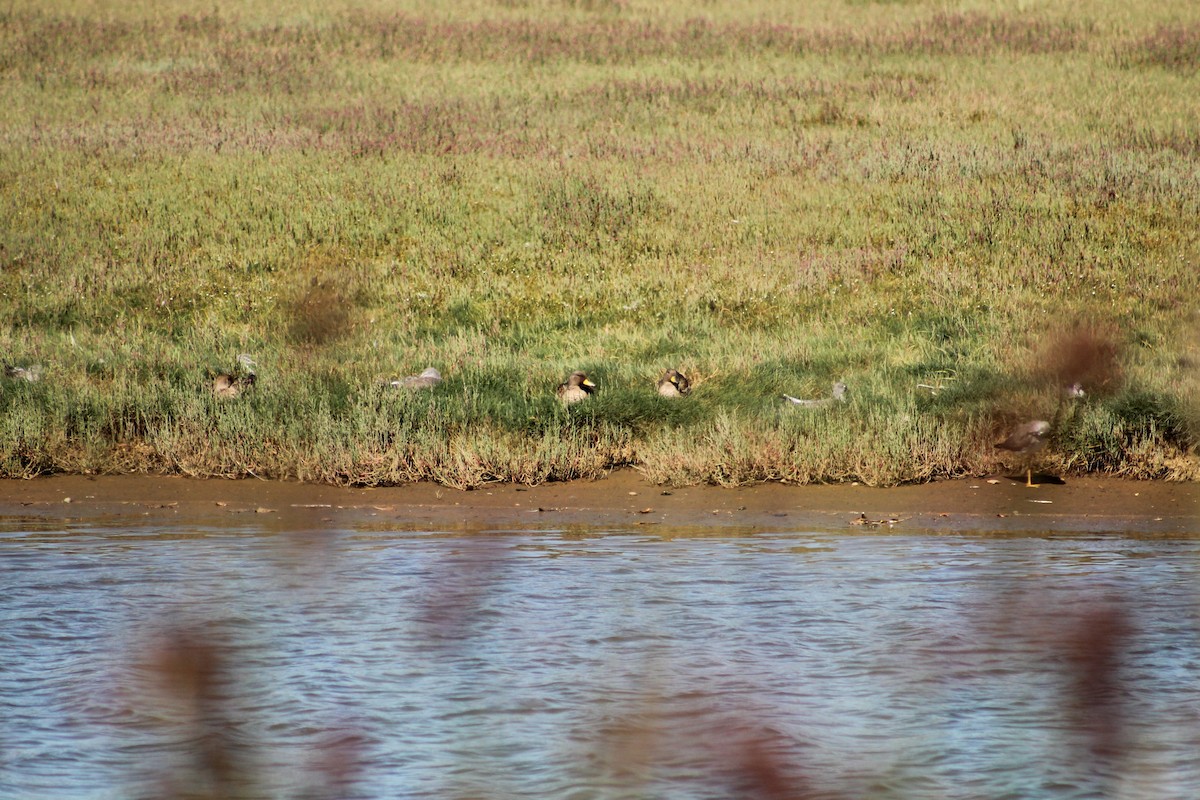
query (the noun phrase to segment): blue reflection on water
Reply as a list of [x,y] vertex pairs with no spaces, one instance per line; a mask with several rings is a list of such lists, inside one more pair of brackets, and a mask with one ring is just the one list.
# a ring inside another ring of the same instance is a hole
[[[88,529],[31,532],[14,528],[0,538],[4,601],[0,609],[0,797],[161,797],[163,785],[200,786],[193,715],[160,689],[153,658],[170,630],[199,630],[223,643],[228,672],[220,707],[255,794],[274,797],[631,797],[714,798],[767,796],[769,774],[816,797],[1200,797],[1200,642],[1196,571],[1200,542],[1103,537],[859,536],[812,534],[649,536],[624,532],[437,532]],[[356,768],[331,784],[327,757],[343,747]],[[1115,641],[1116,660],[1104,662],[1091,652]],[[1118,636],[1087,639],[1116,620]]]

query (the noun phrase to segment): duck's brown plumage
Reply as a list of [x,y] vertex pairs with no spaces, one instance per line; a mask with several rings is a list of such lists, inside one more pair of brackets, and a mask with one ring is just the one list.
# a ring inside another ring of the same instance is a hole
[[252,373],[239,377],[227,373],[223,373],[216,376],[213,381],[213,394],[219,398],[232,398],[237,396],[254,385],[257,377]]
[[256,381],[255,362],[248,354],[238,354],[237,359],[237,365],[232,372],[217,374],[213,380],[212,389],[215,396],[219,398],[231,398],[236,397],[246,390],[254,386]]
[[569,377],[567,381],[557,387],[556,392],[557,397],[565,404],[571,404],[587,399],[595,392],[595,384],[589,380],[585,372],[581,371],[575,371]]
[[687,395],[690,391],[690,382],[684,375],[674,368],[668,368],[657,382],[657,391],[661,396],[672,398]]

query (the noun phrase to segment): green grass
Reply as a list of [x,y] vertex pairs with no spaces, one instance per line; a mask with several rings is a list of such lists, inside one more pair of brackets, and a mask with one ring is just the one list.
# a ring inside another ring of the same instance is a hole
[[[0,475],[143,470],[373,484],[430,479],[455,486],[568,479],[633,464],[660,482],[858,481],[885,484],[987,472],[1001,465],[990,445],[1008,423],[1055,413],[1059,380],[1086,376],[1090,396],[1064,419],[1043,462],[1059,470],[1185,480],[1199,477],[1200,249],[1200,11],[1178,3],[1076,2],[969,4],[952,13],[939,2],[679,3],[480,2],[456,4],[247,4],[236,11],[189,3],[10,3],[0,18],[0,352],[11,365],[43,364],[39,383],[4,378],[0,391]],[[243,351],[260,364],[257,389],[232,403],[212,399],[206,386]],[[602,386],[594,400],[566,410],[553,401],[553,387],[578,367]],[[434,392],[405,397],[377,384],[432,365],[447,378]],[[851,387],[849,404],[808,412],[786,409],[778,395],[821,396],[840,378]],[[652,381],[669,365],[695,379],[696,391],[678,404],[656,398]]]

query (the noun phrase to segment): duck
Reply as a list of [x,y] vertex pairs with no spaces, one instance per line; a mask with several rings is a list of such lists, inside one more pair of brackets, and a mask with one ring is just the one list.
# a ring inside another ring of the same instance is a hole
[[565,382],[559,385],[556,390],[556,397],[567,406],[587,399],[595,392],[596,384],[591,381],[583,371],[574,371]]
[[213,379],[212,388],[213,393],[217,398],[227,399],[236,397],[256,384],[255,361],[247,354],[238,354],[237,359],[237,365],[233,371],[219,374]]
[[1026,487],[1035,488],[1039,485],[1032,482],[1032,464],[1033,456],[1045,446],[1052,427],[1050,423],[1044,420],[1031,420],[1020,425],[1013,429],[1007,438],[995,444],[995,448],[1020,454],[1028,458]]
[[835,403],[843,403],[847,401],[847,395],[848,389],[846,383],[839,381],[833,384],[831,396],[826,398],[814,399],[800,399],[784,393],[782,397],[790,403],[798,406],[812,408],[829,406]]
[[668,368],[656,383],[658,395],[668,398],[676,398],[690,393],[690,382],[684,375],[673,368]]
[[411,375],[401,379],[390,381],[388,385],[398,388],[421,390],[419,389],[430,389],[436,386],[442,382],[442,377],[439,371],[433,367],[428,367],[417,375]]

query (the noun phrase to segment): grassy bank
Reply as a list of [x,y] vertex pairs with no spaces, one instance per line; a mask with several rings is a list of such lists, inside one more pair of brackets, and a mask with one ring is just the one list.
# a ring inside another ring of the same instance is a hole
[[[529,2],[453,4],[239,4],[11,3],[0,18],[0,353],[10,365],[42,364],[41,380],[2,379],[0,474],[142,470],[372,484],[428,479],[463,487],[494,479],[534,482],[596,475],[616,465],[637,465],[656,481],[736,484],[755,480],[902,482],[997,469],[996,437],[1013,422],[1055,414],[1062,380],[1082,378],[1089,396],[1061,415],[1047,467],[1179,480],[1200,478],[1200,315],[1200,10],[1178,3],[1077,2],[945,4],[920,2],[733,3]],[[211,376],[245,351],[258,362],[258,386],[232,402],[211,397]],[[585,369],[601,387],[594,400],[565,409],[552,390],[572,369]],[[378,383],[435,365],[447,379],[434,392],[402,394]],[[837,379],[851,387],[848,404],[808,411],[786,408],[779,394],[821,397]],[[673,404],[655,397],[652,381],[669,365],[695,380],[693,395]]]

